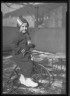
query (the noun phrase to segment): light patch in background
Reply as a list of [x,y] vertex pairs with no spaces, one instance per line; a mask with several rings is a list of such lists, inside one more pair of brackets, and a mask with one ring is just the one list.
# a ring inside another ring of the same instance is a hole
[[13,17],[9,16],[8,18],[4,18],[3,21],[3,27],[16,27],[17,23],[16,20],[17,22],[16,17]]
[[23,5],[19,5],[15,4],[11,5],[11,8],[6,6],[6,4],[5,3],[1,3],[1,10],[3,14],[3,16],[8,13],[11,12],[12,12],[22,7],[23,7]]
[[[3,21],[3,26],[6,27],[6,26],[9,27],[17,27],[17,17],[13,17],[9,16],[8,18],[4,18]],[[23,18],[24,18],[28,21],[29,25],[29,27],[33,27],[34,29],[34,25],[35,19],[34,21],[34,16],[23,16]]]

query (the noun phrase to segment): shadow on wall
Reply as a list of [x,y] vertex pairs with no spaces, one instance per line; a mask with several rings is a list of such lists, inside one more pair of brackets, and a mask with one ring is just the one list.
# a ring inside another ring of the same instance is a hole
[[[29,32],[31,36],[32,42],[32,43],[36,44],[36,48],[35,49],[43,51],[52,52],[54,53],[59,52],[65,52],[65,29],[40,29],[40,30],[36,32],[32,31]],[[16,26],[15,28],[13,27],[3,27],[3,50],[9,50],[12,48],[10,46],[12,41],[17,35],[18,30],[17,30]]]

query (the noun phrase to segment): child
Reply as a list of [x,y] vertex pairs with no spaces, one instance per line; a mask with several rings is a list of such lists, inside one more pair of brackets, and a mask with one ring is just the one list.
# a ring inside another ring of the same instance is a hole
[[25,52],[30,50],[30,47],[34,47],[32,46],[31,45],[31,39],[29,35],[28,30],[29,25],[27,21],[25,20],[27,19],[25,19],[21,16],[17,18],[17,27],[19,28],[19,32],[17,38],[14,39],[12,43],[13,57],[13,59],[20,68],[21,74],[19,79],[21,83],[25,85],[25,86],[32,87],[37,87],[38,85],[38,83],[34,82],[30,77],[33,67],[33,64],[31,60],[31,56],[29,52],[26,52],[28,53]]

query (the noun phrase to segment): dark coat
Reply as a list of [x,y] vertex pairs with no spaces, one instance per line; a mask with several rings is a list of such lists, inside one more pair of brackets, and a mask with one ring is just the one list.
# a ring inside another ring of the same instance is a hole
[[31,39],[29,35],[30,34],[24,33],[26,34],[20,33],[18,33],[18,35],[13,41],[11,45],[12,47],[13,54],[18,55],[16,54],[20,54],[21,50],[23,50],[24,49],[25,51],[28,46],[27,41]]
[[17,37],[17,38],[14,39],[12,43],[13,56],[12,60],[20,67],[20,72],[26,77],[30,77],[31,75],[32,70],[33,68],[33,64],[31,60],[31,56],[29,52],[27,52],[27,53],[24,57],[21,51],[23,49],[29,51],[30,49],[28,46],[27,41],[31,39],[28,34],[25,34],[19,33]]

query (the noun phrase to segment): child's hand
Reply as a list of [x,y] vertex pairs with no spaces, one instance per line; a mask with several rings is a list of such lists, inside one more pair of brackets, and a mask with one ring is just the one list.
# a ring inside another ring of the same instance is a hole
[[28,40],[28,45],[31,44],[31,40]]

